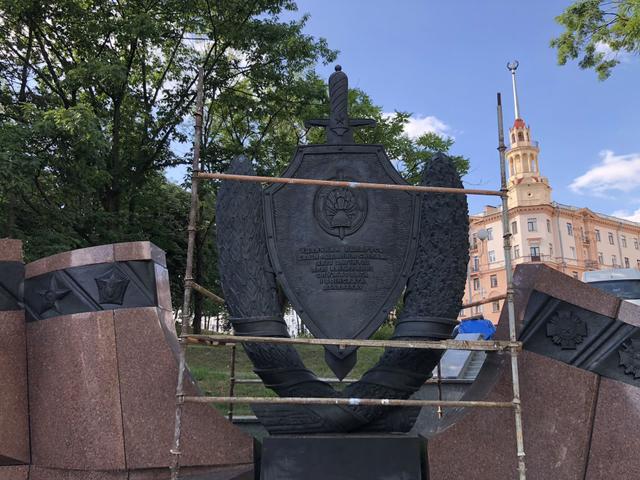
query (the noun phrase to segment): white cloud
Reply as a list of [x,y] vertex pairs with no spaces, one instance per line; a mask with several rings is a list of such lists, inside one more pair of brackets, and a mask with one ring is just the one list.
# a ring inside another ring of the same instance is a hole
[[606,196],[607,192],[614,191],[620,191],[626,193],[630,192],[640,186],[640,153],[633,153],[625,155],[617,155],[612,151],[606,150],[600,153],[601,158],[601,162],[591,168],[584,174],[574,179],[570,186],[571,190],[577,193],[585,193],[600,196]]
[[[410,138],[414,139],[425,133],[435,133],[442,136],[451,137],[450,130],[451,130],[450,126],[438,118],[434,116],[413,115],[408,120],[404,127],[405,132]],[[395,113],[384,113],[384,117],[392,117]]]
[[630,53],[625,51],[614,51],[608,43],[602,42],[598,42],[595,49],[597,53],[601,53],[604,54],[604,60],[617,60],[623,63],[627,63],[631,61],[632,57]]
[[611,215],[615,217],[621,218],[627,220],[640,223],[640,208],[632,212],[631,212],[627,210],[618,210],[612,213]]

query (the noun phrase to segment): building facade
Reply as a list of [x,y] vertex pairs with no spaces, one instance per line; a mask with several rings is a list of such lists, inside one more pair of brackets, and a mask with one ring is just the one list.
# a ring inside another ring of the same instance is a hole
[[[542,263],[576,278],[582,278],[582,273],[589,270],[616,268],[640,268],[640,224],[622,219],[593,212],[589,209],[563,205],[552,201],[549,180],[541,174],[539,159],[540,148],[537,142],[532,139],[530,128],[520,116],[515,80],[515,69],[512,69],[516,120],[509,130],[509,147],[506,153],[509,179],[508,184],[509,228],[511,235],[511,254],[514,267],[522,263]],[[503,249],[501,208],[487,206],[482,213],[470,216],[470,241],[471,247],[466,290],[463,304],[470,305],[460,312],[461,319],[480,314],[496,323],[503,305],[506,288],[505,253]]]

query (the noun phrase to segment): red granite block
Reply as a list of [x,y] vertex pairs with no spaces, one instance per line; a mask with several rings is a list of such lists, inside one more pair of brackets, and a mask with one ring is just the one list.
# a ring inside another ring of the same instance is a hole
[[118,243],[113,245],[115,253],[115,260],[118,261],[145,260],[151,260],[160,265],[166,267],[166,256],[164,251],[163,251],[152,243],[147,241],[143,241],[139,242],[134,242]]
[[[615,317],[621,302],[618,298],[561,272],[544,265],[531,265],[524,264],[517,266],[515,276],[516,289],[524,290],[531,288],[566,302],[577,305],[584,309],[609,317]],[[516,301],[524,307],[527,302]]]
[[0,465],[29,463],[29,430],[28,407],[27,376],[26,338],[24,312],[20,311],[0,311],[0,377],[2,384],[0,391]]
[[640,327],[640,306],[626,301],[620,302],[620,306],[617,317],[619,320],[637,327]]
[[113,245],[103,245],[75,250],[58,254],[40,259],[30,263],[25,266],[25,278],[29,278],[53,271],[79,266],[103,263],[107,263],[115,261]]
[[[139,308],[114,311],[127,463],[128,469],[137,469],[167,467],[171,461],[170,450],[173,438],[175,407],[175,389],[177,378],[177,363],[175,353],[178,349],[177,338],[162,328],[158,308]],[[186,404],[183,416],[181,448],[181,463],[186,466],[210,465],[215,466],[229,466],[252,464],[253,442],[251,438],[227,421],[214,409],[206,405],[196,404]],[[197,387],[188,380],[185,388],[189,395],[197,395]]]
[[158,310],[160,318],[163,323],[165,328],[173,337],[177,337],[176,326],[176,322],[172,311],[167,310],[159,308]]
[[76,470],[50,469],[38,467],[32,467],[29,480],[128,480],[128,473],[125,471],[94,471]]
[[0,466],[0,480],[28,480],[30,467],[26,465],[24,466]]
[[158,264],[155,264],[156,297],[158,306],[166,310],[171,311],[172,307],[170,285],[168,270],[164,267]]
[[62,316],[30,323],[27,327],[30,408],[31,418],[32,463],[37,466],[62,469],[113,470],[125,468],[124,445],[118,376],[113,311],[103,311]]
[[[541,479],[583,480],[586,466],[597,383],[596,375],[529,352],[522,352],[520,364],[520,383],[522,395],[523,427],[528,479]],[[490,480],[516,478],[517,465],[514,415],[512,409],[472,409],[464,418],[447,430],[430,440],[428,451],[431,480],[455,480],[466,478],[477,480]],[[510,363],[505,361],[501,379],[486,400],[497,401],[510,401],[512,397]]]
[[[180,478],[187,480],[194,477],[199,479],[214,480],[254,480],[254,476],[253,465],[246,465],[242,466],[222,467],[185,467],[180,469]],[[128,480],[170,480],[170,471],[166,468],[161,469],[153,469],[135,470],[130,472]]]
[[23,260],[22,241],[16,239],[4,238],[0,240],[0,261],[17,261],[19,262]]
[[640,389],[634,386],[608,379],[602,377],[600,385],[587,472],[584,480],[637,480],[640,476],[640,433]]

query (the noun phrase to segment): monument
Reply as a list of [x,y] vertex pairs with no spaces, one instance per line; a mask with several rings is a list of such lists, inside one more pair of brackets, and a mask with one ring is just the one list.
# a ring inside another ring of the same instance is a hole
[[[219,264],[224,294],[236,335],[288,336],[282,312],[289,301],[313,335],[323,338],[369,338],[393,310],[404,290],[403,305],[392,337],[398,339],[449,339],[461,306],[468,260],[468,215],[465,195],[437,194],[420,195],[406,191],[367,190],[337,186],[272,185],[264,190],[258,184],[224,181],[219,191],[217,209]],[[272,436],[264,440],[262,462],[264,479],[302,478],[291,472],[304,471],[307,478],[386,478],[389,467],[400,478],[427,478],[420,439],[390,434],[410,431],[418,410],[356,405],[346,407],[329,405],[253,406],[256,415]],[[387,348],[376,365],[340,393],[305,367],[294,347],[263,344],[243,344],[263,383],[282,397],[408,398],[424,384],[437,364],[442,352]],[[353,137],[353,128],[374,125],[372,120],[348,118],[348,78],[338,65],[329,80],[330,118],[309,121],[306,125],[326,128],[326,144],[299,146],[283,177],[406,185],[389,160],[382,145],[356,144]],[[438,154],[425,167],[421,185],[463,188],[451,159]],[[358,361],[356,348],[326,347],[326,363],[342,380]],[[230,173],[254,175],[251,160],[240,157],[232,163]],[[351,470],[336,474],[334,458],[336,451],[349,452]],[[383,452],[388,469],[373,461],[376,451]],[[291,445],[299,446],[294,454]]]

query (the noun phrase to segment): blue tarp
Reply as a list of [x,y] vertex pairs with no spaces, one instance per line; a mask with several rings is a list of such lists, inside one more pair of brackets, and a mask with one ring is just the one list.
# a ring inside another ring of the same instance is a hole
[[488,320],[484,319],[473,319],[471,320],[464,320],[458,325],[457,329],[457,333],[479,333],[483,335],[485,340],[490,340],[493,336],[496,330],[496,329],[492,322]]

